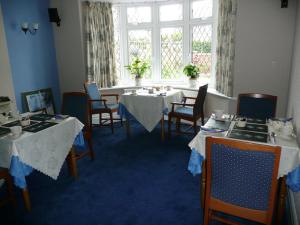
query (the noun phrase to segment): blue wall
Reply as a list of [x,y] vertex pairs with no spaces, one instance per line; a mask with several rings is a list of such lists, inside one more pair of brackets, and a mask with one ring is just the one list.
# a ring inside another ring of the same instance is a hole
[[[60,95],[58,73],[52,26],[48,18],[48,14],[49,0],[0,0],[2,11],[9,55],[17,106],[20,111],[24,111],[24,109],[20,93],[50,87],[53,92],[56,109],[60,109]],[[31,23],[38,22],[40,27],[37,33],[34,35],[27,33],[26,36],[19,26],[25,21]]]

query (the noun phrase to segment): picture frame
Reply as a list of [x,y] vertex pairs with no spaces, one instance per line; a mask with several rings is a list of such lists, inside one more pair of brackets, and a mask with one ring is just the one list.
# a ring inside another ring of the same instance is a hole
[[56,111],[53,97],[52,90],[51,88],[47,88],[45,89],[41,89],[33,91],[28,92],[24,92],[21,94],[23,100],[25,111],[30,112],[44,111],[45,113],[50,114],[55,114]]

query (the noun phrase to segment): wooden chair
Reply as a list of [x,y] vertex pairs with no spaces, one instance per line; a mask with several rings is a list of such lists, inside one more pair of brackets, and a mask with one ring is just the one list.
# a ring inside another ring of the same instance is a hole
[[240,93],[238,97],[237,110],[237,115],[246,117],[263,119],[263,120],[274,117],[276,116],[276,112],[277,96],[269,95],[265,94],[245,93],[241,94]]
[[220,216],[225,214],[216,214],[216,212],[221,212],[233,216],[265,224],[272,224],[273,215],[277,189],[277,177],[281,151],[281,147],[257,144],[229,139],[208,137],[206,140],[206,175],[205,198],[204,225],[208,225],[210,219],[216,220],[228,224],[241,224]]
[[[205,99],[207,92],[208,85],[205,85],[200,87],[196,98],[194,97],[183,97],[183,101],[181,103],[177,102],[170,103],[172,104],[172,109],[170,113],[168,115],[168,136],[170,139],[171,133],[171,127],[172,117],[176,118],[176,130],[179,134],[180,130],[180,123],[181,119],[182,119],[193,122],[194,132],[195,135],[197,132],[197,122],[201,117],[201,122],[203,126],[204,124],[204,112],[203,108]],[[186,99],[190,99],[194,100],[194,104],[188,104]],[[174,107],[177,106],[176,108]]]
[[[103,94],[101,95],[96,84],[97,83],[91,83],[87,82],[84,84],[84,88],[90,99],[91,103],[91,119],[93,114],[99,114],[99,126],[110,126],[113,134],[114,132],[113,120],[121,121],[121,126],[122,124],[122,119],[117,118],[113,118],[113,113],[118,111],[119,104],[118,103],[119,99],[119,95],[117,94]],[[103,97],[115,97],[116,101],[116,103],[112,104],[108,104],[106,99],[101,98]],[[102,114],[109,114],[109,119],[102,118]],[[107,122],[110,121],[109,125]]]
[[0,168],[0,180],[3,179],[4,179],[5,182],[7,187],[7,197],[4,197],[6,198],[0,200],[0,206],[3,206],[5,204],[10,203],[8,202],[12,203],[13,206],[16,206],[16,201],[13,192],[13,185],[11,177],[7,169]]
[[[83,135],[88,145],[88,150],[86,151],[81,151],[80,153],[76,153],[75,156],[74,156],[76,160],[88,155],[93,159],[94,159],[94,153],[92,143],[92,134],[91,123],[89,98],[87,94],[82,92],[65,92],[64,94],[63,92],[62,114],[70,115],[71,116],[75,117],[79,120],[85,125],[82,131],[83,131]],[[69,154],[69,158],[72,157]]]

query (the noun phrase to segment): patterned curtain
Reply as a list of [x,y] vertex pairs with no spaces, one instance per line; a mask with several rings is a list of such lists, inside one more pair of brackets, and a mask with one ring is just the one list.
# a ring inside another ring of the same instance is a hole
[[227,96],[233,96],[233,73],[234,69],[235,47],[235,32],[237,9],[237,0],[220,0],[219,3],[218,26],[217,37],[218,44],[217,45],[217,51],[216,74],[216,90],[223,94]]
[[116,75],[114,48],[113,16],[112,13],[112,4],[107,2],[85,2],[85,17],[86,45],[87,75],[89,80],[93,80],[97,83],[98,87],[110,87],[116,85],[117,80]]

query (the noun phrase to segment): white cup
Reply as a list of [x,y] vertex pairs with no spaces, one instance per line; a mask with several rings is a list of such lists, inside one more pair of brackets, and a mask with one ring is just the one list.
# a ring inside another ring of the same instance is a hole
[[242,120],[243,119],[239,119],[237,122],[237,126],[240,127],[246,127],[247,121],[246,119]]
[[20,135],[22,131],[22,127],[20,126],[14,126],[10,128],[11,131],[13,135],[17,137],[18,136]]
[[221,119],[223,115],[224,111],[225,110],[221,110],[217,109],[219,110],[214,110],[215,118],[217,119]]

